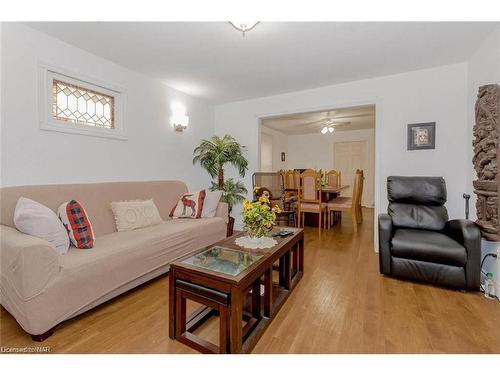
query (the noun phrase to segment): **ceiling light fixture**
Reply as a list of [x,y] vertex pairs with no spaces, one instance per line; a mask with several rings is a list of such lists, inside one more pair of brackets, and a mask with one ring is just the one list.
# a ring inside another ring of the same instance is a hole
[[333,127],[333,123],[332,125],[326,126],[322,128],[321,133],[322,134],[333,133],[335,130],[334,125]]
[[243,38],[245,35],[245,33],[253,29],[259,22],[260,21],[254,22],[247,22],[233,21],[229,21],[230,24],[237,30],[241,32],[242,32]]

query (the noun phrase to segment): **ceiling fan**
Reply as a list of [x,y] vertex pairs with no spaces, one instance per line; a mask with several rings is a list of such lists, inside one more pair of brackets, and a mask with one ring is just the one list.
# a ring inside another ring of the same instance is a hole
[[[338,121],[336,120],[344,118],[347,116],[334,116],[335,111],[328,111],[325,117],[318,120],[303,124],[303,125],[308,126],[314,126],[323,125],[321,130],[321,134],[333,133],[336,127],[350,125],[352,122],[344,121]],[[353,118],[350,115],[349,118]]]
[[327,121],[326,121],[325,125],[321,130],[321,134],[333,133],[334,132],[336,127],[349,125],[352,123],[350,122],[334,122],[330,120],[329,120]]

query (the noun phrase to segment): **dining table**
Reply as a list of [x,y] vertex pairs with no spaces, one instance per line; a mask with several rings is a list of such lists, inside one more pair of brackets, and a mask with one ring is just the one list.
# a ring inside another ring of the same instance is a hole
[[[321,190],[321,198],[322,202],[327,202],[339,196],[344,191],[348,189],[351,185],[322,185]],[[305,213],[305,220],[304,225],[318,227],[318,215]],[[288,188],[284,190],[294,195],[298,195],[298,188]]]

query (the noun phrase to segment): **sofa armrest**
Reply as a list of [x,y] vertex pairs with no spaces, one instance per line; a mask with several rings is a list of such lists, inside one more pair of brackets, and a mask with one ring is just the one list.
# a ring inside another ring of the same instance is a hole
[[380,273],[388,275],[391,274],[391,254],[390,249],[391,245],[391,241],[393,234],[393,228],[392,219],[390,215],[386,214],[379,214],[378,219],[379,243],[379,265]]
[[216,217],[220,217],[224,219],[225,223],[227,224],[229,221],[228,204],[224,202],[219,202],[219,203],[216,210]]
[[465,267],[467,288],[470,289],[479,290],[480,282],[481,234],[479,227],[472,220],[458,219],[448,221],[445,225],[444,233],[465,247],[467,254],[467,262]]
[[49,242],[33,236],[25,234],[12,227],[0,225],[0,285],[4,293],[8,294],[14,292],[21,300],[26,301],[42,292],[50,281],[58,275],[60,270],[59,259],[59,255]]

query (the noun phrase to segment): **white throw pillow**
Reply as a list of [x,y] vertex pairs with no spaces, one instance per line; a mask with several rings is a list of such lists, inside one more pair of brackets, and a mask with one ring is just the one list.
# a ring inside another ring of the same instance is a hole
[[22,232],[45,240],[49,242],[59,254],[64,254],[68,251],[69,245],[69,239],[67,231],[55,213],[47,207],[37,202],[21,196],[17,202],[14,214],[14,222],[17,229]]
[[152,199],[148,200],[127,201],[115,202],[111,202],[111,206],[115,219],[117,231],[127,231],[155,225],[163,223],[158,210]]
[[216,211],[219,203],[222,196],[222,191],[206,191],[201,217],[206,218],[214,217],[216,215]]

